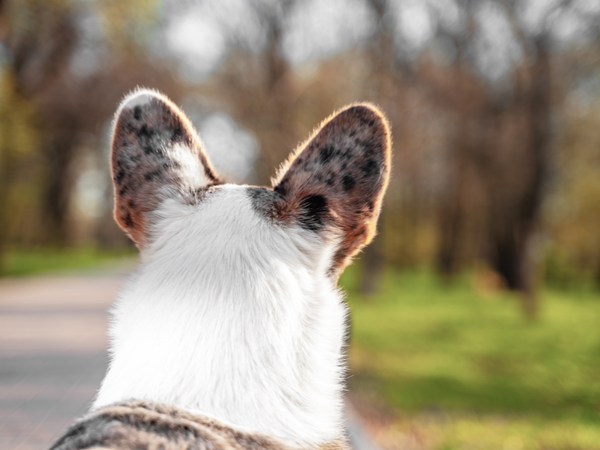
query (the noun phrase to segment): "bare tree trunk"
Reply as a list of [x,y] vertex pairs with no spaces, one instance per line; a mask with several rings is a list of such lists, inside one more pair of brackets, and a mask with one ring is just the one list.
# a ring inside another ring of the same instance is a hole
[[436,261],[437,271],[443,278],[447,279],[451,278],[455,275],[458,268],[458,262],[460,250],[461,231],[464,224],[461,212],[462,208],[461,199],[461,180],[465,174],[462,173],[461,149],[457,148],[461,145],[463,129],[461,129],[458,143],[455,146],[452,153],[451,162],[454,168],[453,172],[450,176],[449,186],[446,187],[444,198],[442,199],[438,216],[439,240],[440,238]]
[[[362,272],[361,277],[360,292],[366,295],[371,295],[375,294],[380,290],[385,266],[385,257],[383,249],[383,240],[381,235],[377,235],[371,244],[366,247],[362,254]],[[381,217],[380,218],[380,222],[382,222]]]
[[[550,133],[550,99],[551,95],[549,54],[546,39],[541,39],[535,42],[536,50],[536,61],[532,68],[526,92],[522,94],[525,99],[523,106],[529,120],[528,127],[529,142],[524,143],[522,151],[527,153],[527,170],[521,173],[524,177],[523,186],[518,194],[518,198],[502,198],[501,186],[492,187],[491,197],[492,227],[491,239],[492,255],[491,261],[494,268],[504,279],[508,288],[521,292],[524,312],[530,320],[536,317],[538,310],[538,301],[535,282],[536,274],[533,252],[536,225],[541,205],[549,149]],[[518,173],[524,168],[514,167],[514,173]],[[510,182],[509,175],[505,175],[503,182]]]
[[76,152],[73,137],[69,134],[59,134],[47,149],[47,159],[46,186],[44,194],[44,215],[46,222],[46,241],[51,244],[61,246],[67,244],[69,231],[67,222],[69,203],[74,183],[72,171],[72,162]]
[[447,168],[453,172],[450,176],[450,184],[447,188],[445,197],[440,207],[439,224],[440,243],[438,248],[437,261],[438,273],[448,279],[457,273],[461,249],[461,240],[465,225],[464,206],[465,197],[462,192],[465,188],[466,178],[465,167],[470,147],[468,127],[468,116],[462,111],[458,116],[459,124],[457,134],[455,138],[451,156],[451,162],[452,168]]
[[437,269],[439,274],[446,278],[452,277],[456,272],[458,268],[458,262],[460,250],[460,238],[462,222],[459,186],[453,186],[449,188],[448,193],[440,208],[439,223],[440,232],[439,230],[440,242],[436,262]]
[[[536,317],[538,310],[535,276],[536,272],[533,257],[533,243],[534,235],[533,230],[521,230],[521,236],[507,235],[503,237],[497,236],[491,239],[491,256],[490,261],[493,268],[504,280],[508,289],[519,292],[522,303],[523,311],[527,318],[532,319]],[[507,231],[517,231],[508,229]]]
[[67,233],[65,226],[69,194],[71,184],[68,174],[74,153],[72,146],[76,127],[69,119],[63,132],[55,130],[61,118],[61,112],[52,109],[44,111],[44,106],[39,104],[39,100],[56,88],[56,82],[68,67],[68,62],[77,44],[76,10],[68,6],[57,8],[53,8],[41,1],[22,5],[23,10],[31,16],[31,24],[36,24],[37,28],[22,29],[11,25],[11,21],[4,9],[0,9],[0,22],[5,20],[7,24],[0,38],[10,53],[11,68],[15,75],[15,89],[18,94],[36,106],[38,115],[45,127],[45,138],[51,143],[45,153],[47,168],[45,175],[46,190],[43,194],[46,238],[50,242],[60,244],[65,242]]
[[523,281],[524,309],[529,318],[534,318],[538,312],[538,297],[535,279],[536,272],[534,259],[535,231],[541,205],[545,179],[547,174],[547,165],[551,135],[551,71],[548,38],[543,37],[535,42],[537,57],[532,69],[531,119],[533,170],[529,188],[525,193],[524,204],[521,212],[523,241],[522,246],[523,258],[521,266]]
[[7,268],[6,263],[8,224],[8,208],[9,190],[12,183],[12,177],[14,166],[14,160],[11,154],[13,149],[11,139],[11,131],[9,126],[9,122],[0,121],[0,127],[4,128],[0,134],[3,138],[3,142],[0,145],[0,275],[4,274]]

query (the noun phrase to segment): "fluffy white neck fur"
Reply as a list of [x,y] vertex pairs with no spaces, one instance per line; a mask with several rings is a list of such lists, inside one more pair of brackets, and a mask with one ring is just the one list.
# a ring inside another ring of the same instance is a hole
[[301,446],[314,446],[342,436],[342,387],[344,364],[342,353],[346,310],[334,281],[326,275],[332,258],[333,246],[327,245],[314,233],[298,227],[284,227],[273,224],[255,211],[243,186],[224,185],[197,205],[187,205],[175,200],[166,201],[155,214],[154,241],[142,254],[142,263],[115,305],[111,331],[113,360],[93,408],[132,398],[169,403],[216,417],[236,425],[275,435]]

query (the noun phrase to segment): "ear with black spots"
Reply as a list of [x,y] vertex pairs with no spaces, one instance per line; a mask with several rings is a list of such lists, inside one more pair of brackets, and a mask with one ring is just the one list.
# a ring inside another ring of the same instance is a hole
[[211,165],[199,139],[192,125],[183,112],[166,97],[154,91],[148,90],[138,90],[127,96],[118,109],[113,131],[111,154],[111,159],[115,196],[115,220],[126,231],[136,244],[143,245],[147,239],[148,214],[156,209],[163,200],[177,196],[183,196],[193,200],[204,188],[221,183]]
[[316,232],[334,229],[343,236],[333,260],[332,273],[339,274],[349,263],[353,256],[372,240],[374,236],[383,196],[388,183],[390,167],[391,140],[388,122],[380,110],[369,104],[358,104],[346,108],[324,121],[319,130],[288,159],[273,182],[274,190],[283,197],[285,207],[280,209],[286,217],[296,219],[301,227]]

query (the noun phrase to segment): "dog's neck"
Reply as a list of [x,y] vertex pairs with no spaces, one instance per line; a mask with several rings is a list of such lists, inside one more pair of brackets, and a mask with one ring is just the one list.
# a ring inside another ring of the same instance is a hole
[[[200,205],[186,205],[175,200],[165,203],[156,214],[156,239],[143,253],[141,266],[121,295],[113,311],[114,319],[111,331],[113,360],[93,408],[132,398],[167,403],[206,414],[234,424],[277,436],[301,446],[316,446],[340,438],[342,427],[343,342],[346,310],[334,282],[326,273],[333,254],[316,234],[301,228],[281,230],[269,224],[254,210],[244,187],[229,186]],[[223,219],[216,224],[214,216]]]

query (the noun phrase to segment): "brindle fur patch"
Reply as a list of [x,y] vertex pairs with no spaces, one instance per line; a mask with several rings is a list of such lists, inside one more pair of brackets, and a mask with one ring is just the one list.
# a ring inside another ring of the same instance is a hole
[[374,238],[376,223],[380,212],[383,195],[389,181],[391,142],[390,132],[386,118],[377,108],[369,104],[358,104],[349,107],[325,120],[318,130],[290,156],[273,181],[273,190],[280,198],[262,196],[259,208],[282,221],[296,220],[305,228],[317,232],[333,227],[342,233],[342,241],[335,255],[331,272],[336,275],[341,273],[354,255]]
[[[173,406],[162,404],[139,401],[131,401],[104,407],[75,422],[53,446],[50,450],[76,450],[96,448],[127,449],[153,449],[176,450],[192,449],[205,450],[298,450],[275,438],[260,433],[241,430],[220,422],[213,418],[194,414]],[[327,443],[314,450],[350,450],[345,439]]]
[[175,146],[179,146],[191,153],[200,160],[208,186],[222,184],[204,152],[202,145],[192,125],[183,113],[168,99],[159,93],[148,93],[149,101],[129,108],[126,103],[118,112],[113,133],[111,162],[115,194],[115,219],[138,245],[143,245],[147,237],[147,215],[156,208],[161,201],[170,196],[177,195],[185,195],[196,199],[198,192],[186,192],[183,168],[184,163],[179,160],[181,153],[174,151]]

